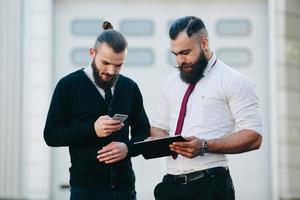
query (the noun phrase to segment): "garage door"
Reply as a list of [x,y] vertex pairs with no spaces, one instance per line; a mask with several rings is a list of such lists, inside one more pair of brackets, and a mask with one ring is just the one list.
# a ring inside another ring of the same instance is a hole
[[[88,50],[93,44],[96,37],[100,30],[100,22],[104,20],[110,20],[116,28],[126,35],[129,43],[128,56],[126,63],[121,72],[134,79],[139,85],[143,94],[146,109],[150,119],[155,111],[158,102],[160,86],[166,76],[174,70],[174,59],[169,51],[168,27],[174,18],[186,15],[194,15],[203,19],[208,28],[212,48],[223,61],[246,75],[256,82],[261,104],[265,119],[267,119],[268,80],[267,61],[267,46],[266,1],[189,1],[183,1],[132,1],[97,1],[87,0],[83,1],[57,0],[55,4],[54,34],[55,34],[54,59],[54,85],[63,76],[86,65],[89,61]],[[261,150],[244,154],[230,156],[231,171],[236,190],[237,199],[249,199],[263,200],[270,199],[270,154],[269,150],[270,144],[270,138],[268,132],[268,123],[267,120],[263,146]],[[137,178],[136,186],[138,194],[138,199],[147,200],[153,199],[153,189],[163,176],[165,168],[165,159],[161,159],[145,161],[142,157],[132,159]],[[67,148],[58,148],[53,150],[52,171],[52,198],[57,200],[68,199],[69,194],[68,185],[69,174],[68,169],[70,162]]]

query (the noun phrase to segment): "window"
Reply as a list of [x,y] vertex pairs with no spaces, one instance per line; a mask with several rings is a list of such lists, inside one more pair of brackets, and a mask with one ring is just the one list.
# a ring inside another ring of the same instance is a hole
[[148,20],[122,20],[120,26],[120,30],[124,35],[131,36],[149,36],[153,35],[154,31],[154,24],[152,21]]
[[101,32],[103,20],[93,19],[79,19],[77,20],[73,20],[71,24],[72,28],[72,33],[77,36],[96,36]]
[[232,67],[238,67],[249,66],[251,62],[251,54],[249,50],[245,48],[221,48],[223,49],[219,49],[217,52],[218,57],[226,64]]
[[231,20],[219,20],[217,23],[217,27],[216,29],[218,34],[220,35],[224,35],[245,36],[250,34],[251,30],[251,23],[247,20],[238,19],[235,19]]
[[125,64],[128,66],[148,66],[153,64],[154,62],[154,53],[152,49],[146,48],[128,48],[128,54],[126,59],[125,60]]
[[72,51],[71,56],[72,63],[76,66],[84,66],[88,65],[90,61],[89,52],[89,48],[87,47],[85,48],[77,48]]

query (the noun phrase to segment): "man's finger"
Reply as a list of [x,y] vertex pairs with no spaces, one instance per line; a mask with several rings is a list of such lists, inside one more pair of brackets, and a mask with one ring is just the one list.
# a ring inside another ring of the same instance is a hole
[[118,120],[104,120],[106,121],[102,124],[111,125],[118,125],[122,123]]
[[189,152],[178,149],[170,149],[175,152],[176,152],[176,153],[188,158],[191,158],[192,157],[192,153],[189,153]]
[[105,162],[107,164],[113,163],[119,161],[120,159],[118,154],[113,154],[106,156],[102,158],[97,159],[101,162]]
[[106,153],[110,154],[108,152],[114,153],[113,152],[113,148],[110,146],[108,145],[104,147],[96,153],[101,154]]
[[173,150],[183,152],[191,152],[191,149],[189,148],[180,147],[176,146],[172,146],[171,148],[170,146],[171,150]]
[[112,118],[107,115],[103,115],[105,116],[99,116],[101,117],[98,119],[104,120],[108,120]]
[[97,156],[96,158],[102,161],[108,159],[106,158],[110,158],[112,154],[110,150],[109,152],[102,153],[98,155]]
[[187,142],[175,142],[170,145],[171,146],[174,147],[172,146],[177,147],[181,147],[185,148],[189,147],[189,143]]
[[103,128],[103,130],[115,130],[123,127],[125,125],[123,124],[120,123],[116,124],[105,124]]
[[118,155],[113,153],[111,152],[113,151],[109,151],[98,155],[97,158],[100,162],[104,162],[109,160],[114,159],[117,157],[118,157]]

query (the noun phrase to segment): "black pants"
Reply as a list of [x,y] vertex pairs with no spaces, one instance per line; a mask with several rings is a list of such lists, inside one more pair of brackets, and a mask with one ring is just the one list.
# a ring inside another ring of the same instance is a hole
[[194,181],[190,182],[186,184],[179,184],[175,183],[165,182],[164,181],[160,183],[155,187],[154,194],[156,200],[234,200],[235,198],[234,189],[231,177],[229,171],[218,172],[214,174],[207,175]]
[[89,188],[76,186],[77,187],[71,187],[70,192],[71,190],[71,195],[70,200],[136,200],[136,193],[135,191],[127,190],[97,190]]

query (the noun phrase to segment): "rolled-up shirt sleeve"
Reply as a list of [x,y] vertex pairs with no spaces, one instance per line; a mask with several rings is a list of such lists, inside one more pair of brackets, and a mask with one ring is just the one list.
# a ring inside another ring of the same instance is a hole
[[261,112],[259,107],[258,98],[255,91],[255,84],[251,81],[243,76],[239,76],[238,78],[234,80],[230,86],[229,93],[229,105],[236,125],[236,129],[239,130],[248,129],[253,130],[260,134],[263,134],[263,122]]

